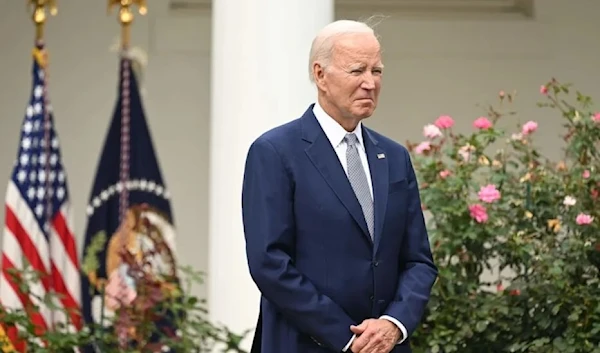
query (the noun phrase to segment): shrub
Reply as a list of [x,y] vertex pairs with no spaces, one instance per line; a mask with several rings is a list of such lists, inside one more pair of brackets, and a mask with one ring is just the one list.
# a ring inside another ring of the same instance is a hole
[[563,121],[565,152],[562,160],[550,160],[535,144],[538,122],[528,120],[514,131],[503,131],[498,123],[504,116],[517,114],[509,110],[515,95],[499,92],[499,107],[490,107],[486,116],[474,120],[471,134],[453,132],[454,121],[447,115],[424,127],[425,142],[408,143],[420,183],[423,207],[428,217],[433,254],[440,271],[423,323],[412,338],[414,352],[478,352],[600,352],[600,209],[598,205],[600,194],[600,113],[593,112],[591,98],[572,90],[571,86],[553,79],[539,89],[545,100],[539,107],[553,109]]

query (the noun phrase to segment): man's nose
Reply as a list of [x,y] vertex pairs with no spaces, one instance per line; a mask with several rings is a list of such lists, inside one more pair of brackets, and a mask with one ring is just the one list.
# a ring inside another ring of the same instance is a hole
[[363,77],[363,82],[362,80],[361,88],[368,90],[372,90],[375,89],[375,77],[370,73],[366,73]]

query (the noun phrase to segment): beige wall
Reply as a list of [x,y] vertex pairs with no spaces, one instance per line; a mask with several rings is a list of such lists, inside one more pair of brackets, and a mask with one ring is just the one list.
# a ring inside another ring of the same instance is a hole
[[[555,141],[559,126],[558,119],[535,107],[539,86],[551,77],[576,83],[578,88],[600,98],[598,63],[600,52],[598,45],[600,1],[594,0],[537,0],[535,21],[480,19],[473,18],[460,21],[442,19],[412,19],[392,13],[379,28],[385,52],[384,57],[386,69],[380,109],[367,123],[398,141],[421,140],[421,126],[442,114],[453,115],[460,129],[468,129],[473,119],[483,112],[475,104],[493,102],[497,91],[517,89],[520,97],[517,106],[522,113],[521,119],[539,119],[542,148],[555,156],[560,150]],[[149,51],[149,64],[145,83],[148,118],[167,185],[171,191],[179,235],[177,242],[180,261],[205,270],[207,262],[207,225],[209,114],[210,13],[170,16],[163,9],[151,3],[149,16],[137,19],[134,29],[134,43]],[[47,27],[47,40],[51,57],[49,87],[76,214],[77,235],[81,238],[85,227],[85,209],[99,153],[116,96],[117,56],[108,50],[119,30],[115,15],[107,16],[104,1],[61,1],[59,15],[51,19]],[[0,17],[0,81],[2,85],[0,101],[0,199],[4,197],[4,184],[8,177],[15,157],[19,130],[30,88],[31,50],[33,31],[22,1],[4,0]],[[232,217],[239,217],[239,212],[232,210]],[[339,11],[337,17],[348,17]],[[506,121],[509,126],[517,120]]]

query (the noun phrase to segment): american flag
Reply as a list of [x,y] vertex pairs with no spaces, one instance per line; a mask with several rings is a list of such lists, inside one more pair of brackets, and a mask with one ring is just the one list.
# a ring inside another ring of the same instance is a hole
[[[30,304],[36,305],[40,309],[38,313],[32,312],[28,314],[40,334],[52,329],[56,323],[64,323],[77,330],[81,329],[82,322],[80,314],[80,271],[67,183],[66,173],[62,162],[58,136],[54,127],[52,110],[49,104],[46,87],[47,82],[45,65],[46,55],[42,44],[38,44],[34,50],[33,75],[31,94],[22,125],[17,157],[7,189],[5,200],[5,222],[2,240],[2,256],[0,280],[0,303],[6,310],[22,309]],[[30,291],[36,295],[28,296],[21,292],[18,285],[10,273],[10,269],[23,269],[27,266],[41,274],[39,283],[28,283]],[[58,299],[56,305],[68,311],[67,313],[44,306],[35,296],[41,297],[50,292],[56,293]],[[16,350],[23,351],[22,342],[17,342],[14,328],[3,327]]]

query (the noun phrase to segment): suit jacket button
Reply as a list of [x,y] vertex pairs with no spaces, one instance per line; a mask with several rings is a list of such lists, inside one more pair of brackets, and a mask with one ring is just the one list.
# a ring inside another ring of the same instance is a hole
[[374,300],[374,296],[371,295],[369,298],[372,302]]
[[374,261],[373,264],[374,267],[376,267],[380,264],[379,263],[378,261]]

